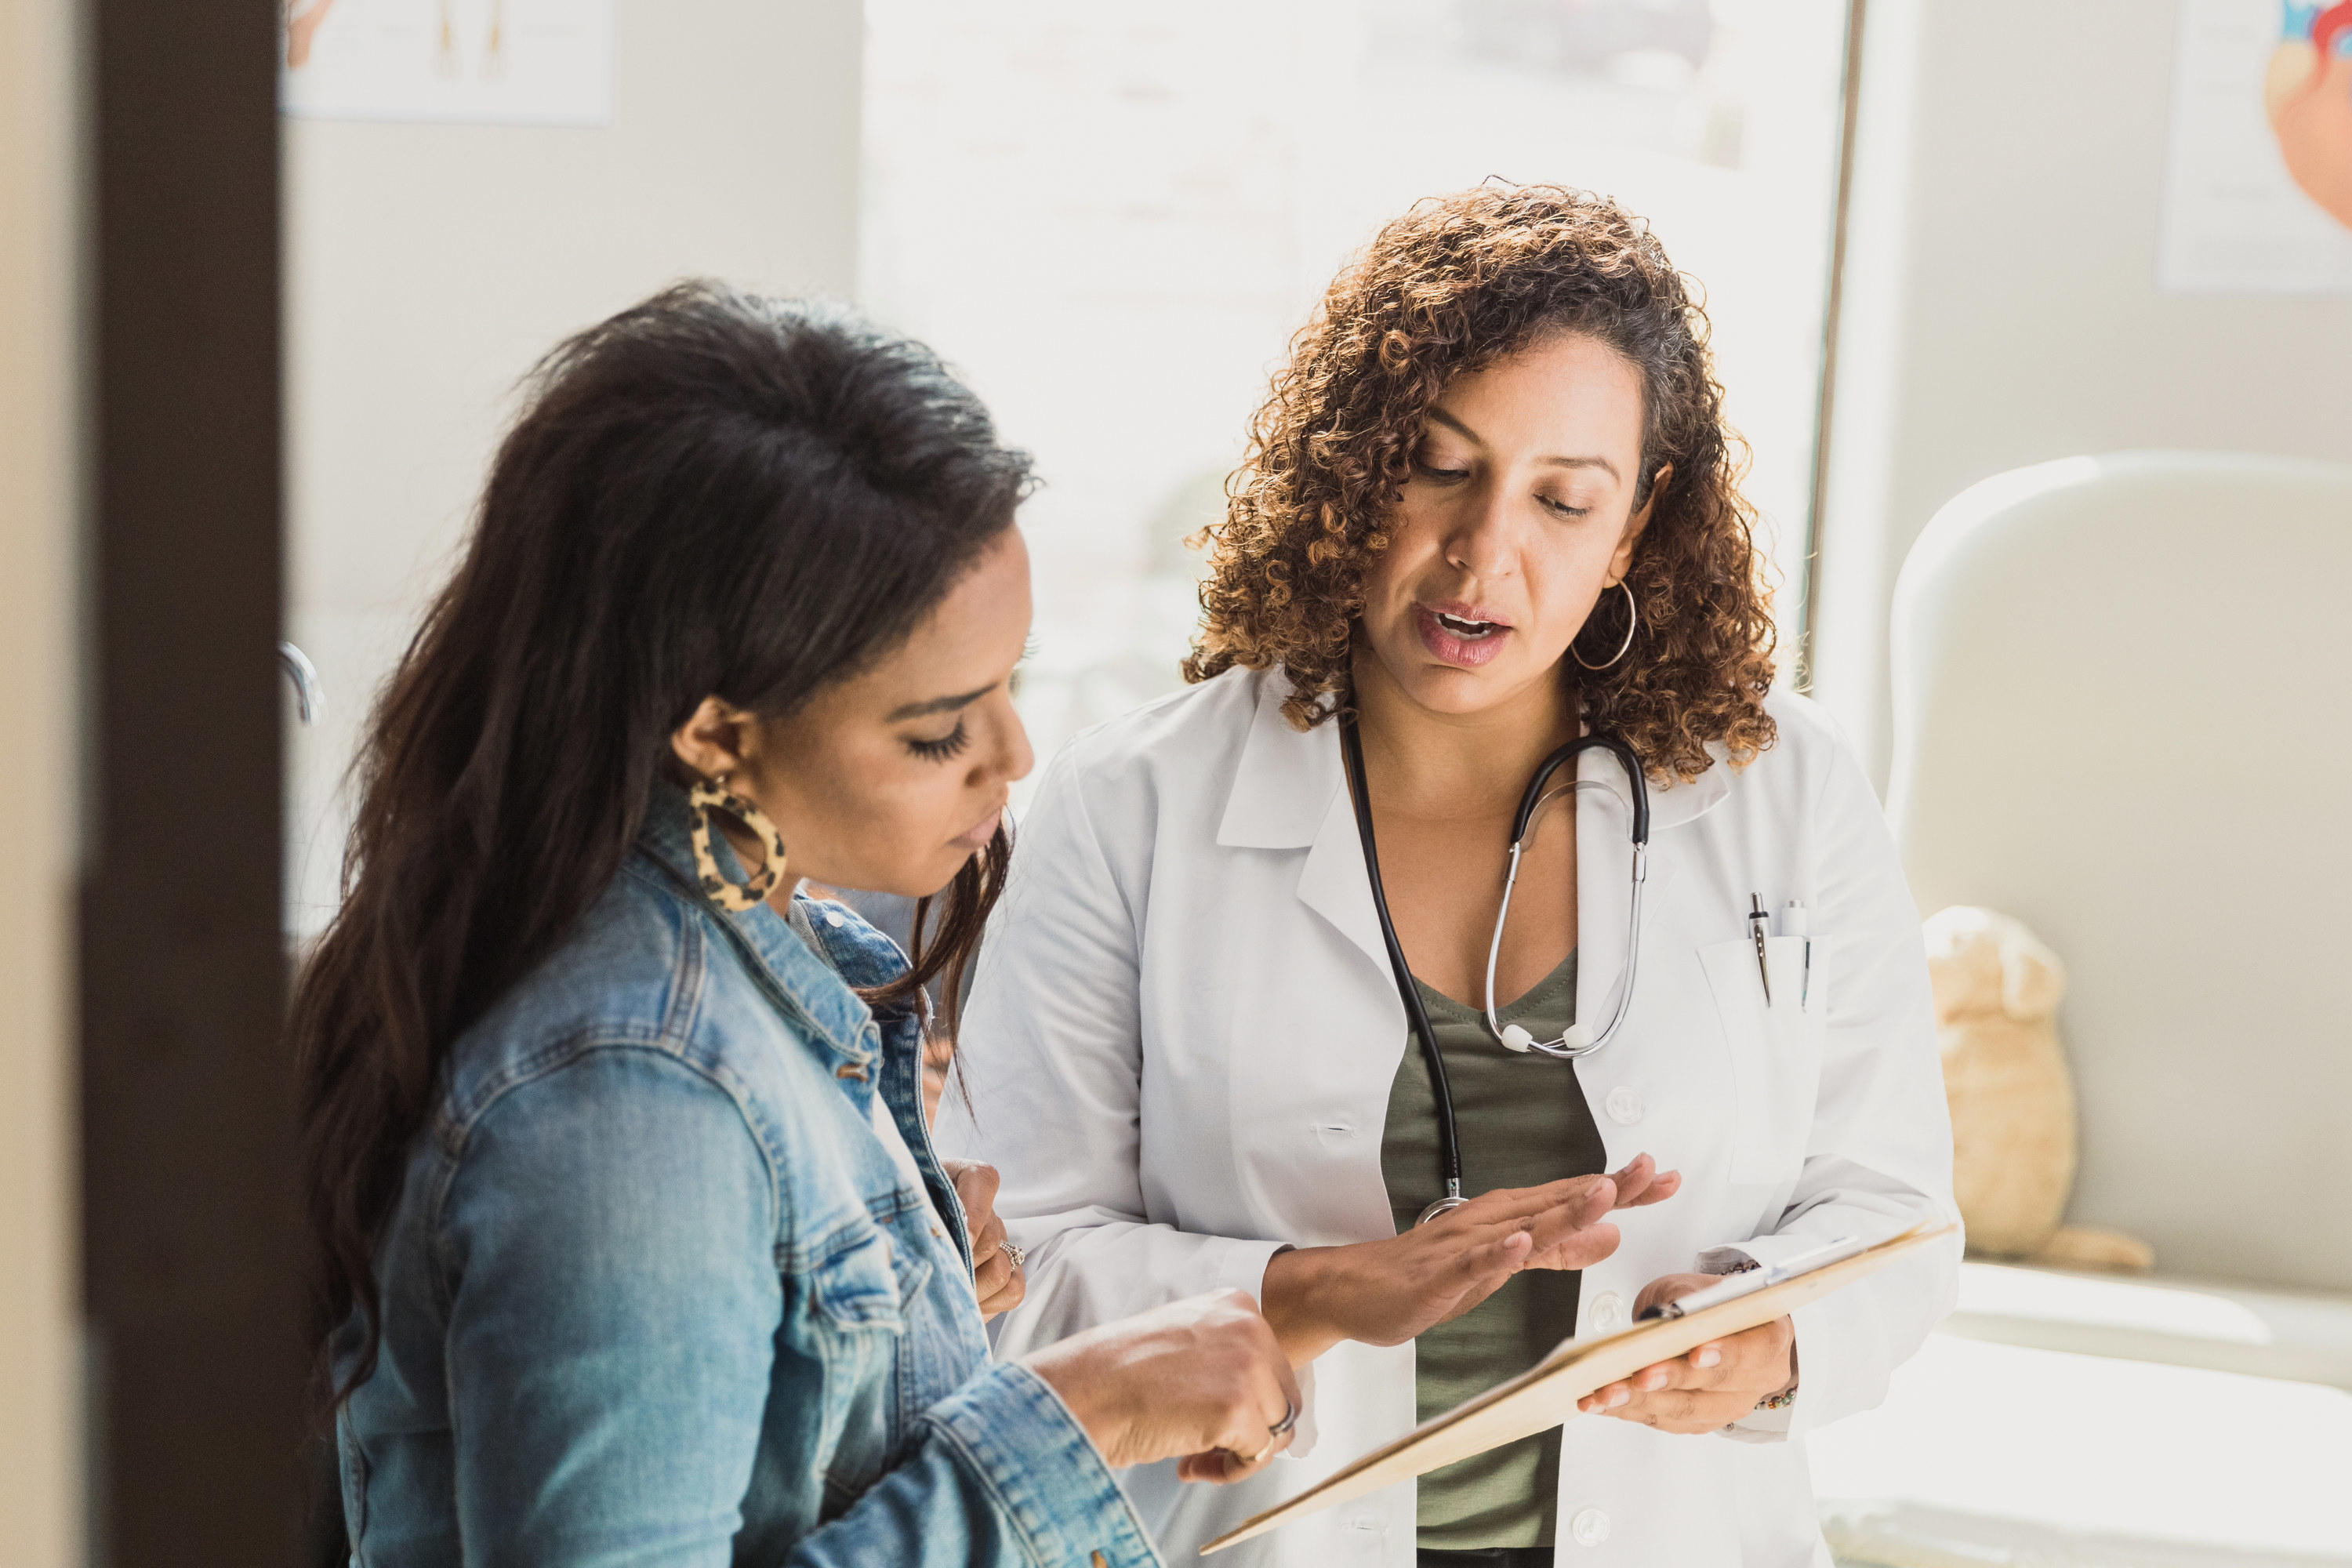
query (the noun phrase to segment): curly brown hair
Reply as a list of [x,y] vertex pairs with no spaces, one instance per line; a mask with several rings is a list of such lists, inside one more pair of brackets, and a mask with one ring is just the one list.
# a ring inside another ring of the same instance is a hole
[[[1750,507],[1738,490],[1747,446],[1724,422],[1704,311],[1644,224],[1603,197],[1555,186],[1487,185],[1419,204],[1386,227],[1333,282],[1254,419],[1245,459],[1229,482],[1226,518],[1205,531],[1213,570],[1201,593],[1204,621],[1183,673],[1197,683],[1235,667],[1283,669],[1294,687],[1284,712],[1301,731],[1332,716],[1346,700],[1365,570],[1381,550],[1433,405],[1449,383],[1556,333],[1585,333],[1620,353],[1642,375],[1646,400],[1637,509],[1662,467],[1673,468],[1627,574],[1642,622],[1626,658],[1601,672],[1564,664],[1592,728],[1622,738],[1657,777],[1695,778],[1711,765],[1716,742],[1740,766],[1773,742],[1776,726],[1762,706],[1773,675],[1774,629]],[[1598,659],[1624,636],[1611,595],[1588,621]]]

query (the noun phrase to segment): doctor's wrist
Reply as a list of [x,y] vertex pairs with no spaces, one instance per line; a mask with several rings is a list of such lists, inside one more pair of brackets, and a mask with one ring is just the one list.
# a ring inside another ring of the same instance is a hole
[[1349,1335],[1325,1308],[1331,1296],[1333,1256],[1345,1248],[1286,1247],[1268,1259],[1260,1293],[1261,1310],[1292,1367],[1305,1366]]

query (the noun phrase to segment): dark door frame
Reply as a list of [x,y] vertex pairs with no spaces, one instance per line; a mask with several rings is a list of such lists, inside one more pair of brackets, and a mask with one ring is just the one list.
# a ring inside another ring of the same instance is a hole
[[294,1561],[304,1382],[289,1081],[281,1044],[285,973],[280,931],[280,697],[274,651],[281,614],[278,8],[272,0],[92,0],[84,14],[90,163],[89,526],[84,575],[89,696],[84,812],[88,847],[79,922],[84,1306],[90,1332],[89,1443],[93,1563],[261,1566]]

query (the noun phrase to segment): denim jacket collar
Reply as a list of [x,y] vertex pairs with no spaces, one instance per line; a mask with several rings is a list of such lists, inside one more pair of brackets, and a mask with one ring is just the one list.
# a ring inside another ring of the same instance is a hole
[[[739,913],[724,910],[701,891],[690,836],[691,811],[684,790],[665,778],[655,784],[637,847],[640,853],[662,870],[679,895],[731,936],[751,969],[788,1009],[804,1018],[821,1043],[851,1063],[871,1063],[880,1048],[874,1014],[851,985],[884,984],[891,975],[851,944],[827,942],[827,952],[840,966],[839,972],[812,952],[782,917],[765,904]],[[712,834],[712,847],[722,874],[740,881],[746,873],[722,834]]]

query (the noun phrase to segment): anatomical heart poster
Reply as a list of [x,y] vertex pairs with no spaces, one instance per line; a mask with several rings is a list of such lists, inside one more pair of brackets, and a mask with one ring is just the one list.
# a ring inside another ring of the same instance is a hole
[[613,0],[283,0],[280,105],[284,112],[310,118],[560,126],[603,126],[612,117]]
[[2158,286],[2170,293],[2352,294],[2352,0],[2180,0],[2158,264]]

